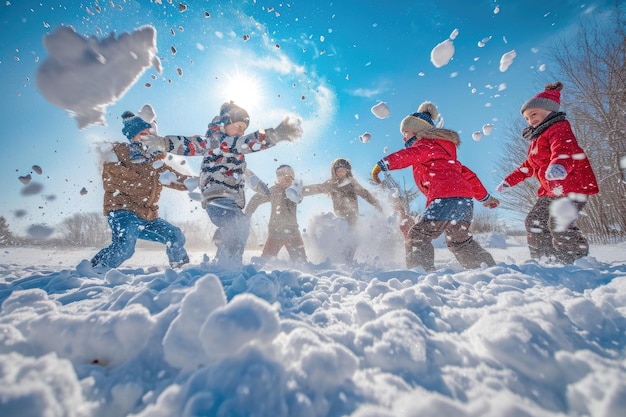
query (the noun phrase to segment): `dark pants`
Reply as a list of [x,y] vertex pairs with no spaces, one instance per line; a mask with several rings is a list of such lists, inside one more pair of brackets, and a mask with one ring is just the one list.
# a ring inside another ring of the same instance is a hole
[[250,223],[248,218],[243,212],[233,199],[224,198],[214,200],[206,205],[205,209],[208,214],[210,219],[217,229],[212,239],[217,247],[216,256],[217,261],[225,265],[237,266],[242,264],[242,257],[248,237]]
[[554,257],[561,262],[569,264],[589,253],[589,243],[574,223],[587,202],[574,201],[570,200],[575,209],[575,216],[563,216],[559,218],[550,214],[550,205],[560,198],[543,196],[539,198],[525,219],[525,225],[527,233],[527,240],[531,258]]
[[408,238],[405,245],[407,268],[423,267],[425,271],[434,271],[434,248],[432,241],[444,233],[446,238],[446,245],[463,267],[467,269],[479,268],[483,262],[490,266],[496,265],[493,257],[475,241],[469,230],[470,222],[462,221],[436,220],[426,220],[422,219],[411,228],[408,233]]

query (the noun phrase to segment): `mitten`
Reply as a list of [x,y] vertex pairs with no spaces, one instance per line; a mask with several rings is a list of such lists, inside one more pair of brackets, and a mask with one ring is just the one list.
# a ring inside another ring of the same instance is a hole
[[559,164],[552,164],[548,166],[548,167],[545,173],[545,179],[551,181],[558,180],[562,180],[567,177],[567,173],[565,167]]
[[496,188],[496,192],[497,192],[501,194],[505,192],[511,187],[506,181],[502,181]]
[[285,190],[285,194],[287,198],[297,204],[301,202],[303,198],[302,193],[303,184],[301,180],[295,180],[292,185]]
[[148,154],[155,154],[161,152],[166,152],[168,149],[169,139],[155,135],[148,135],[142,139],[142,144],[146,147]]
[[371,172],[371,177],[374,183],[379,184],[381,184],[381,181],[378,177],[381,171],[381,168],[377,163],[373,168]]
[[500,203],[499,200],[492,196],[490,196],[484,201],[482,201],[483,206],[487,207],[491,209],[496,208],[499,204]]
[[287,140],[288,141],[294,141],[298,139],[302,136],[303,132],[301,125],[301,118],[291,118],[288,116],[275,128],[265,129],[266,138],[270,143],[275,144],[281,141]]

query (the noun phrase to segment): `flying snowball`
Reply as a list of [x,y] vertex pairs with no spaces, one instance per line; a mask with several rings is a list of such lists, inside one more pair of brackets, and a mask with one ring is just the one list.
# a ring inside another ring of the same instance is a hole
[[362,143],[367,143],[369,142],[371,138],[371,134],[367,132],[366,132],[359,136],[359,138]]
[[505,72],[513,62],[513,61],[516,56],[516,54],[515,50],[513,50],[506,53],[501,57],[499,70],[502,72]]
[[81,195],[86,195],[88,192],[86,188],[84,186],[82,189],[81,187],[80,194]]
[[388,148],[386,145],[383,149],[383,153],[388,153]]
[[484,124],[482,127],[482,131],[484,135],[490,135],[492,131],[493,127],[493,124]]
[[385,102],[379,102],[378,104],[374,105],[371,109],[371,111],[377,118],[382,119],[388,118],[390,114],[390,110]]
[[453,42],[449,39],[446,40],[438,44],[431,52],[431,62],[435,67],[439,68],[449,63],[454,54],[455,50]]
[[107,38],[99,39],[94,36],[85,38],[75,32],[73,28],[68,26],[62,26],[43,38],[43,43],[49,55],[37,69],[37,85],[42,94],[49,102],[58,107],[69,111],[76,119],[80,129],[96,124],[105,125],[106,107],[120,99],[135,83],[148,67],[152,66],[161,74],[161,63],[157,55],[156,38],[156,29],[151,26],[144,26],[130,33],[123,32],[118,37],[112,32]]
[[36,173],[40,175],[44,172],[43,171],[41,167],[37,165],[33,165],[32,168],[32,170]]
[[35,239],[45,239],[51,235],[54,231],[54,229],[44,225],[31,225],[27,230],[28,235],[32,238]]
[[476,131],[472,133],[472,137],[474,141],[480,141],[482,137],[482,133],[480,131]]

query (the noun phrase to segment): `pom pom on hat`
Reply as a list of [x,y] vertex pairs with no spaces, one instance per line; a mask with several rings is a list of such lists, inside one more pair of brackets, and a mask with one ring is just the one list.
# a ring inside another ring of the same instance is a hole
[[243,122],[248,128],[250,119],[247,111],[241,107],[238,106],[232,101],[222,104],[220,111],[220,118],[224,125],[230,124],[238,122]]
[[407,130],[414,132],[418,132],[424,130],[435,127],[434,121],[439,115],[437,108],[432,102],[426,101],[421,104],[416,112],[405,117],[402,121],[400,127],[400,131]]
[[564,85],[559,81],[545,86],[544,91],[537,94],[525,102],[519,112],[523,114],[528,108],[539,108],[555,112],[559,111],[560,107],[560,92]]
[[127,138],[128,140],[132,140],[137,134],[146,129],[152,128],[152,125],[130,111],[125,111],[121,116],[123,120],[124,128],[123,126],[122,132]]

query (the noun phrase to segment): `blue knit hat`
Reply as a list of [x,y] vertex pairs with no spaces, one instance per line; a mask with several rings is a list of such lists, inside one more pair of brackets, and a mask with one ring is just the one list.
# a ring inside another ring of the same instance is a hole
[[141,118],[130,111],[127,111],[122,114],[122,117],[124,126],[122,132],[127,138],[130,141],[138,134],[145,129],[152,128],[152,125],[148,123]]
[[430,102],[424,102],[419,106],[418,111],[407,116],[402,121],[400,127],[400,131],[407,130],[414,132],[418,132],[424,130],[435,127],[434,119],[438,117],[439,114],[435,105]]

